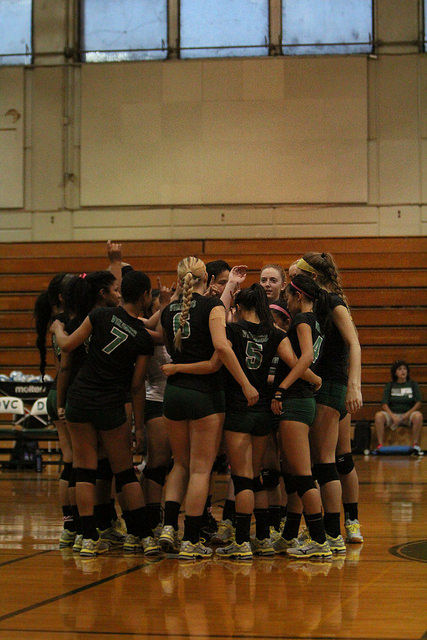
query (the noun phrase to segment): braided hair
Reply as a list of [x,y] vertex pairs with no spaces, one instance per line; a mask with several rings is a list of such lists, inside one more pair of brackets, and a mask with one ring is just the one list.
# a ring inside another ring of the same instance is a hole
[[179,327],[175,335],[174,341],[174,345],[177,350],[181,352],[182,344],[182,332],[188,318],[192,300],[194,288],[206,274],[206,266],[202,260],[193,256],[189,256],[179,262],[177,272],[178,279],[182,288],[182,297],[180,318],[179,323]]
[[68,273],[57,273],[51,280],[47,289],[40,294],[36,300],[33,313],[35,320],[37,338],[36,339],[36,345],[39,351],[40,357],[39,371],[44,378],[46,366],[46,335],[49,324],[52,319],[54,306],[58,309],[63,309],[64,293],[67,285],[74,276]]

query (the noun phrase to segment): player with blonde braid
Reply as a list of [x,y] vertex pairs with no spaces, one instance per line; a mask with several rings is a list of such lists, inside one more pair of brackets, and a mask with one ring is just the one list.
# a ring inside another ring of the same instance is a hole
[[332,256],[328,253],[308,252],[296,264],[296,268],[309,275],[323,288],[328,291],[333,323],[325,338],[324,348],[315,372],[322,377],[323,383],[316,397],[317,408],[315,421],[311,431],[312,449],[316,475],[321,488],[322,500],[325,513],[325,526],[331,549],[337,553],[345,553],[345,546],[340,531],[341,496],[343,498],[345,518],[346,540],[351,543],[363,542],[358,517],[358,480],[351,453],[350,432],[350,421],[346,413],[354,413],[362,406],[361,383],[361,351],[358,337],[343,290],[339,273]]
[[[160,543],[164,551],[179,551],[179,558],[185,560],[211,557],[213,551],[200,542],[200,531],[203,519],[203,512],[208,494],[211,470],[216,457],[220,442],[225,408],[225,400],[222,376],[220,369],[222,361],[241,387],[250,407],[258,401],[258,392],[248,381],[226,337],[225,324],[225,308],[218,298],[203,295],[207,287],[207,273],[205,265],[200,259],[190,256],[182,260],[178,266],[178,282],[182,292],[179,299],[170,303],[162,312],[161,319],[165,342],[172,358],[174,373],[168,377],[164,398],[164,416],[174,460],[174,465],[166,483],[164,525],[160,538]],[[178,514],[185,496],[186,511],[183,540],[180,546],[178,540]],[[178,367],[189,363],[198,363],[197,373],[183,373]]]

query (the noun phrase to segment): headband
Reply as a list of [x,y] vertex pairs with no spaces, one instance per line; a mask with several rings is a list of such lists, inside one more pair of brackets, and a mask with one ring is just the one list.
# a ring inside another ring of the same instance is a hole
[[291,286],[298,291],[304,295],[308,298],[313,300],[315,298],[304,291],[296,285],[295,285],[293,281],[291,281],[290,283],[290,287]]
[[311,273],[319,274],[319,272],[302,258],[301,258],[296,262],[296,267],[304,271]]
[[272,310],[278,311],[279,312],[287,316],[288,316],[289,319],[293,319],[292,318],[290,314],[287,310],[280,306],[275,304],[270,304],[269,307]]
[[81,273],[79,276],[79,278],[83,279],[86,278],[87,274],[88,273],[83,272],[85,273]]

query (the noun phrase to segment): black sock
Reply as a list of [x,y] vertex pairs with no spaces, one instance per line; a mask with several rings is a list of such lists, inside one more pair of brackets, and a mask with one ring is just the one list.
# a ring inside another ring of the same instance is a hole
[[108,529],[111,525],[110,515],[111,511],[110,502],[106,503],[96,504],[94,508],[94,514],[97,526],[101,531]]
[[126,509],[122,511],[122,517],[125,523],[127,533],[129,533],[129,526],[131,526],[130,520],[131,522],[131,518],[129,515],[130,511]]
[[161,503],[151,503],[146,505],[147,513],[150,526],[153,530],[161,521]]
[[73,518],[73,514],[72,507],[69,505],[64,505],[63,507],[62,505],[63,523],[63,528],[74,532],[75,530],[75,524]]
[[166,501],[164,511],[164,526],[173,526],[175,530],[178,530],[178,519],[180,508],[180,503],[173,501]]
[[152,535],[152,530],[149,524],[147,511],[145,506],[140,508],[128,511],[131,531],[128,527],[128,533],[132,534],[140,538],[145,538]]
[[184,521],[184,531],[183,540],[188,540],[194,544],[198,543],[200,539],[200,531],[202,524],[203,516],[187,516],[186,514]]
[[92,514],[87,516],[80,516],[80,520],[82,529],[83,538],[86,539],[98,540],[99,536],[96,526],[95,518]]
[[82,530],[81,525],[80,518],[77,505],[71,505],[73,520],[75,528],[75,530],[77,534],[82,534]]
[[287,506],[281,506],[281,520],[287,517]]
[[340,513],[334,513],[324,512],[324,526],[327,534],[332,537],[335,538],[340,535]]
[[236,512],[235,516],[236,530],[236,543],[239,544],[243,542],[249,541],[250,537],[250,527],[252,514],[240,513]]
[[256,524],[256,537],[259,541],[269,537],[269,527],[270,515],[268,509],[259,509],[254,509],[254,513]]
[[354,520],[358,519],[358,503],[356,502],[354,503],[343,503],[345,518],[345,520]]
[[301,520],[301,513],[297,513],[288,511],[285,525],[284,529],[282,533],[282,537],[287,540],[290,540],[298,537],[299,528]]
[[209,525],[211,504],[211,500],[212,496],[208,495],[205,505],[203,513],[203,526],[207,526]]
[[320,512],[315,514],[305,514],[305,519],[310,535],[311,539],[321,544],[322,544],[326,541],[325,530],[323,520],[321,513]]
[[280,530],[281,516],[281,506],[279,505],[270,505],[268,511],[269,509],[269,522],[270,526],[274,527],[274,529],[278,531]]
[[118,515],[115,506],[115,499],[113,498],[111,498],[110,503],[110,523],[116,522],[115,521],[118,519]]
[[233,523],[234,523],[235,515],[235,501],[233,500],[226,499],[225,502],[223,510],[223,517],[222,515],[223,520],[229,520]]

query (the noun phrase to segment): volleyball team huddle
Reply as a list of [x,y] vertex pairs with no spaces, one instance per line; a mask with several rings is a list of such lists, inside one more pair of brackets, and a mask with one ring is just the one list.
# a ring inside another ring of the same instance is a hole
[[[115,547],[126,553],[173,554],[181,560],[215,557],[245,562],[256,556],[282,555],[295,559],[331,559],[334,554],[346,554],[346,543],[363,543],[358,516],[358,480],[351,453],[350,418],[362,405],[360,345],[333,257],[326,253],[308,253],[290,266],[287,281],[282,266],[272,264],[262,268],[260,282],[245,288],[246,266],[229,267],[223,260],[205,264],[197,257],[187,257],[178,264],[176,288],[161,287],[152,294],[149,276],[126,265],[116,278],[111,270],[78,275],[57,274],[44,295],[58,367],[56,382],[48,397],[49,413],[57,425],[64,461],[59,487],[64,523],[59,545],[90,559]],[[216,522],[210,512],[211,473],[219,452],[225,453],[231,474],[221,522]],[[35,307],[43,372],[45,363],[43,341],[47,327],[41,297]],[[146,461],[139,480],[133,462],[133,453],[146,443]],[[123,518],[118,518],[111,492],[113,483]],[[180,510],[185,510],[183,532],[178,528]],[[340,531],[343,504],[345,536]],[[307,527],[301,531],[302,514]],[[252,516],[256,524],[251,536]]]

